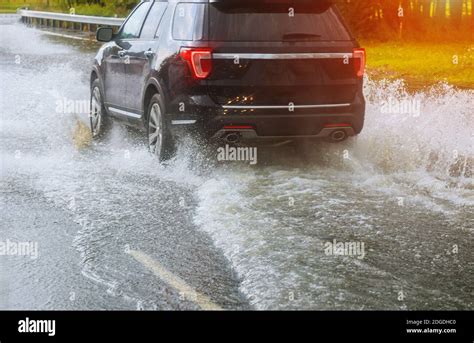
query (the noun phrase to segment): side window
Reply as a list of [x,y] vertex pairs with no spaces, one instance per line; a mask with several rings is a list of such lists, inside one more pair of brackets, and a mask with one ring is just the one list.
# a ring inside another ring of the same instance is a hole
[[148,14],[140,36],[140,38],[147,39],[152,39],[154,38],[160,23],[165,12],[167,7],[167,3],[161,2],[155,2],[153,6]]
[[137,7],[131,16],[130,16],[120,32],[119,39],[129,39],[138,38],[140,34],[140,30],[142,26],[143,21],[146,15],[150,5],[150,2],[143,2]]
[[206,4],[187,3],[181,3],[176,6],[173,23],[173,38],[177,40],[203,40],[204,22]]

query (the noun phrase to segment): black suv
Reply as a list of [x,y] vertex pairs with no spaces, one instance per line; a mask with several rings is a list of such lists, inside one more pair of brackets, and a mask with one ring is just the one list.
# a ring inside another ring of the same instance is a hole
[[112,116],[147,132],[150,150],[162,160],[172,153],[175,139],[182,128],[192,129],[208,138],[234,143],[252,140],[294,140],[300,138],[325,138],[338,142],[361,132],[364,120],[365,102],[362,90],[365,65],[365,52],[350,33],[336,6],[327,0],[185,0],[143,1],[132,12],[115,35],[111,28],[99,28],[96,39],[107,43],[98,51],[91,76],[91,125],[93,136],[101,136],[108,119]]

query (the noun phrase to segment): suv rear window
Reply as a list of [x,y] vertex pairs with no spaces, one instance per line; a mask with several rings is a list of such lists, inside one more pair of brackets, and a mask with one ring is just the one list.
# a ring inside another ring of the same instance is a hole
[[351,40],[350,36],[342,22],[341,18],[334,5],[329,5],[322,8],[314,5],[308,6],[273,4],[258,5],[258,0],[256,5],[249,4],[233,5],[214,4],[210,6],[209,34],[212,41],[234,41],[263,42],[288,40],[289,41],[306,41]]

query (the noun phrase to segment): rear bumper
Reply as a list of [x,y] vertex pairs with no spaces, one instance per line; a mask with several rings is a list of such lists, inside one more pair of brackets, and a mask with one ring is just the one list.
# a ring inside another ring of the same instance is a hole
[[361,132],[364,124],[365,108],[365,102],[363,96],[358,96],[356,101],[346,106],[311,109],[311,108],[290,110],[286,109],[227,110],[221,107],[210,109],[195,111],[193,115],[179,115],[183,123],[189,120],[190,125],[171,125],[174,132],[185,127],[188,129],[192,128],[202,133],[205,137],[217,139],[223,138],[230,132],[238,132],[241,138],[245,140],[271,140],[305,138],[324,138],[329,136],[336,130],[343,130],[347,136],[354,136]]
[[[182,129],[197,131],[200,135],[212,140],[232,142],[231,137],[234,142],[238,141],[275,143],[285,141],[305,138],[312,139],[321,139],[328,138],[334,141],[342,140],[346,137],[354,136],[360,133],[363,127],[364,117],[363,113],[356,114],[348,113],[343,114],[321,115],[311,115],[299,116],[295,115],[277,116],[270,115],[258,116],[246,116],[224,117],[218,116],[211,120],[198,122],[192,125],[174,125],[174,135],[179,136]],[[335,138],[338,134],[341,139]]]
[[255,139],[295,138],[302,137],[311,138],[316,138],[327,137],[334,129],[342,129],[347,130],[347,135],[352,136],[358,134],[362,130],[364,117],[362,112],[361,114],[347,113],[306,115],[293,114],[279,115],[237,116],[219,116],[210,121],[206,124],[208,136],[217,137],[223,132],[236,131],[242,132],[242,138]]

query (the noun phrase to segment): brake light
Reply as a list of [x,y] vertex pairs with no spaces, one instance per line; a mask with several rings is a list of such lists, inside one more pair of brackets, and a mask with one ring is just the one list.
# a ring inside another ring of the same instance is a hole
[[208,48],[181,48],[180,55],[183,60],[186,61],[190,68],[193,75],[196,79],[203,79],[207,78],[210,74],[212,70],[212,49]]
[[354,66],[355,72],[358,78],[362,78],[364,76],[366,64],[366,52],[364,48],[355,48],[353,51]]

